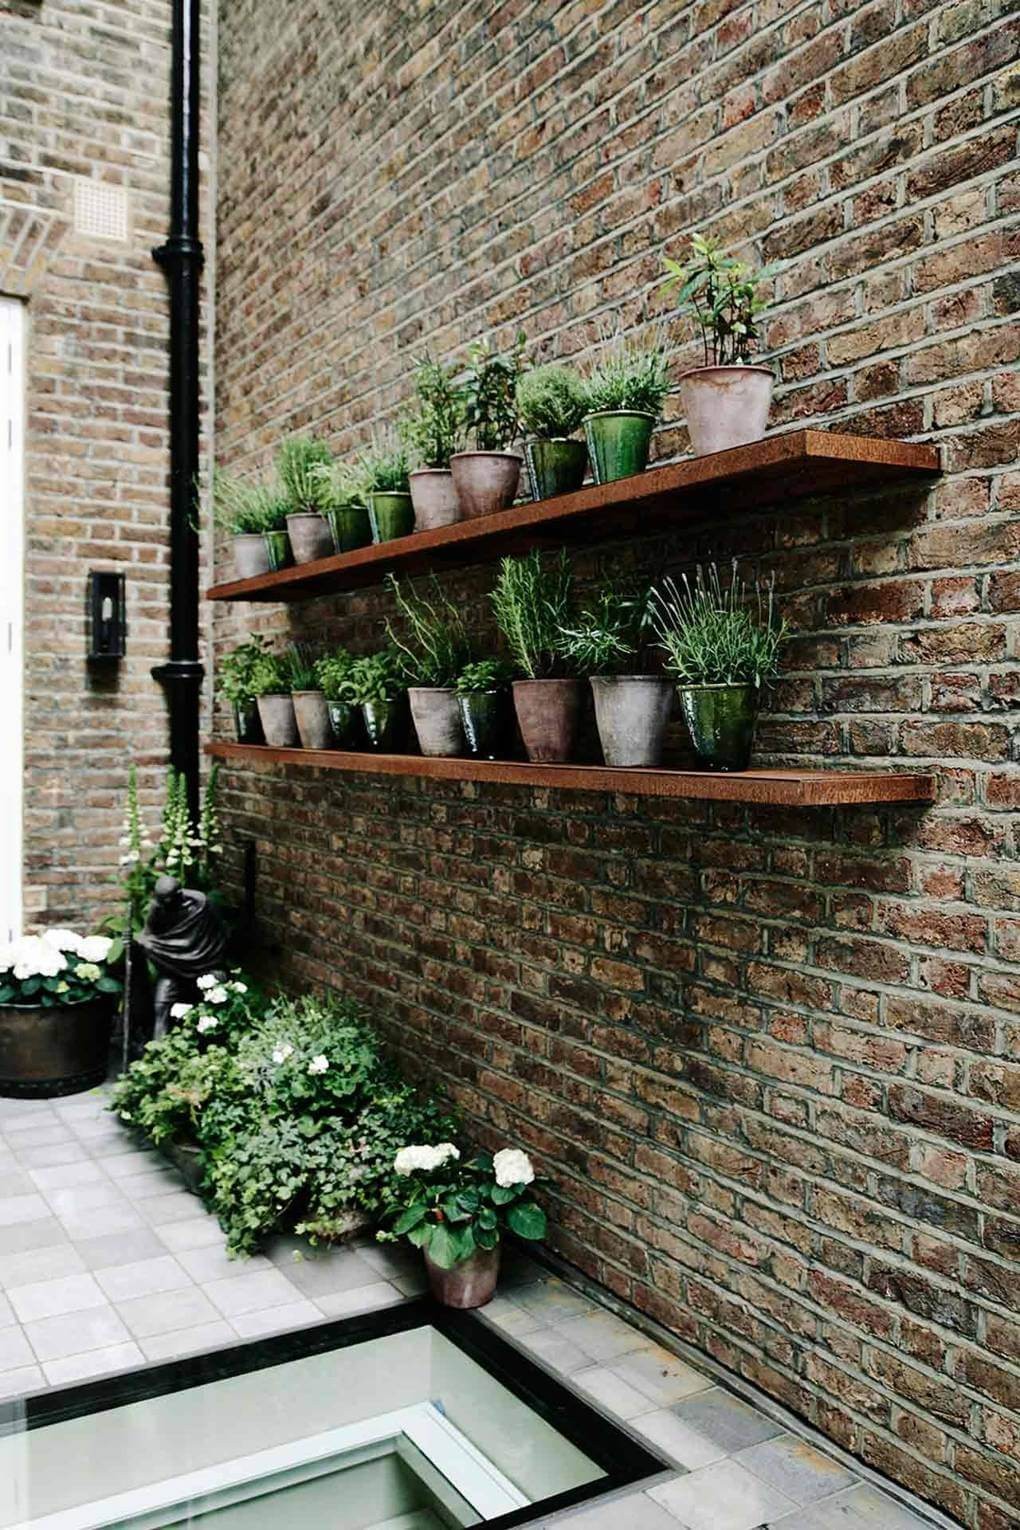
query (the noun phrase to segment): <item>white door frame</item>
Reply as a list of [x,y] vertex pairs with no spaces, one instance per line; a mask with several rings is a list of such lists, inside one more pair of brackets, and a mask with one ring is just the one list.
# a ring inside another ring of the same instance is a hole
[[0,750],[0,943],[21,934],[23,911],[22,893],[23,847],[23,668],[25,440],[26,308],[21,300],[0,295],[0,716],[3,720],[3,741]]

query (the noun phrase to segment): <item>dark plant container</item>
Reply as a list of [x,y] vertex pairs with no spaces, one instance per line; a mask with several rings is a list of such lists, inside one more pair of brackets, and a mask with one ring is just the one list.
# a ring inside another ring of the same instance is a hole
[[330,526],[335,552],[341,553],[353,550],[371,544],[373,538],[368,508],[355,505],[337,508],[330,511],[327,517]]
[[276,748],[296,747],[298,743],[298,734],[294,707],[292,697],[288,694],[266,694],[258,698],[258,709],[266,744]]
[[409,687],[408,696],[411,714],[422,755],[433,757],[456,757],[464,753],[464,737],[456,693],[449,687],[416,687]]
[[188,1190],[195,1195],[199,1194],[204,1174],[204,1162],[202,1150],[196,1143],[181,1139],[173,1138],[163,1142],[159,1147],[163,1154],[179,1172]]
[[759,688],[749,684],[719,684],[696,687],[680,686],[679,692],[682,709],[699,762],[709,770],[742,771],[749,767],[760,696]]
[[242,702],[236,702],[233,707],[237,741],[243,744],[262,745],[265,741],[258,710],[257,702],[253,699]]
[[295,691],[292,695],[296,724],[302,747],[306,749],[325,750],[332,748],[334,739],[325,698],[321,690]]
[[269,567],[271,571],[278,571],[292,565],[293,561],[289,536],[286,530],[280,529],[263,533],[263,539],[266,545]]
[[457,699],[468,753],[472,757],[492,760],[506,756],[507,721],[507,693],[500,689],[459,694]]
[[575,491],[582,486],[587,464],[587,447],[584,442],[565,438],[529,440],[525,446],[525,455],[532,496],[537,501]]
[[331,555],[333,551],[333,539],[330,525],[324,516],[316,512],[298,512],[287,516],[287,530],[295,563],[299,565],[310,563]]
[[414,530],[414,512],[410,493],[400,492],[371,492],[369,496],[369,514],[373,542],[379,543],[408,535]]
[[365,736],[361,708],[348,703],[330,700],[327,704],[327,709],[336,747],[343,750],[356,750],[365,747]]
[[233,550],[236,576],[241,579],[260,576],[268,572],[270,568],[267,552],[261,532],[237,534],[233,539]]
[[649,413],[632,411],[604,411],[587,415],[583,422],[595,483],[603,484],[643,472],[647,464],[655,416]]
[[62,1006],[22,1005],[0,1005],[0,1097],[47,1098],[79,1093],[103,1083],[107,1076],[114,1007],[112,997],[104,997]]
[[580,709],[580,683],[575,679],[516,680],[513,684],[514,703],[521,735],[529,761],[540,763],[564,763],[572,758],[577,738]]
[[499,1243],[493,1250],[478,1250],[468,1258],[448,1269],[436,1265],[424,1251],[424,1259],[431,1292],[436,1301],[445,1306],[462,1310],[474,1309],[485,1305],[493,1299],[498,1281],[501,1249]]
[[401,695],[392,701],[380,702],[371,701],[363,703],[361,709],[368,748],[381,753],[402,753],[406,744],[408,714],[408,705],[406,695]]

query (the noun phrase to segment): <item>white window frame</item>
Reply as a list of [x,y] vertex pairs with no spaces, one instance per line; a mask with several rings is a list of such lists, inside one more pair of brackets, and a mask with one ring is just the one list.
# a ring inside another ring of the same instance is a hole
[[24,680],[23,676],[26,359],[27,313],[22,300],[0,295],[0,515],[3,524],[0,539],[0,710],[4,723],[4,741],[0,756],[0,942],[21,934],[23,917],[23,840]]

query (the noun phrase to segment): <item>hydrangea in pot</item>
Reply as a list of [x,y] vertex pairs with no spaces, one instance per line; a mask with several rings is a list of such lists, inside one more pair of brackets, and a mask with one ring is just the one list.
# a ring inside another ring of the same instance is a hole
[[462,446],[465,432],[465,393],[455,382],[455,369],[426,355],[417,364],[415,374],[417,407],[401,420],[401,434],[409,450],[420,465],[408,475],[416,530],[427,530],[454,523],[460,518],[461,510],[450,464],[451,458]]
[[475,450],[453,453],[451,466],[463,518],[474,518],[503,510],[512,504],[518,488],[522,458],[511,449],[520,432],[516,404],[516,386],[521,370],[525,337],[521,331],[508,353],[495,353],[488,341],[480,341],[471,347],[465,383],[465,414],[467,429],[475,444]]
[[647,464],[652,434],[669,388],[669,348],[664,330],[656,329],[643,341],[628,341],[619,335],[605,344],[599,361],[586,380],[587,411],[584,426],[595,482],[602,484],[642,472]]
[[585,442],[573,438],[586,412],[586,392],[579,376],[571,367],[550,363],[526,372],[517,382],[516,399],[521,423],[526,433],[525,456],[533,497],[539,500],[580,489],[588,460]]
[[122,943],[101,935],[82,936],[68,929],[51,929],[40,935],[23,936],[0,949],[0,1095],[41,1098],[77,1093],[103,1082],[107,1072],[114,1003],[122,985],[116,971],[123,952]]
[[217,687],[222,697],[232,709],[238,742],[245,744],[261,744],[265,741],[258,713],[257,698],[252,689],[252,677],[257,661],[266,654],[265,640],[259,636],[254,636],[227,653],[219,660],[217,668]]
[[598,730],[606,765],[619,768],[652,767],[660,763],[663,737],[672,706],[672,688],[668,677],[649,672],[648,639],[652,635],[649,617],[649,593],[607,583],[583,609],[574,625],[563,633],[563,648],[581,673],[590,677]]
[[569,760],[575,747],[580,711],[580,684],[570,673],[570,664],[563,647],[562,633],[572,625],[572,573],[565,552],[554,559],[545,559],[537,548],[521,558],[503,558],[492,598],[497,623],[522,677],[513,683],[514,705],[528,760],[541,763],[561,763]]
[[331,502],[329,473],[332,465],[332,457],[325,443],[315,438],[295,437],[283,444],[277,456],[277,468],[287,505],[286,524],[295,563],[301,565],[329,556],[333,550],[332,532],[326,514]]
[[463,1309],[478,1308],[492,1299],[497,1285],[503,1234],[507,1229],[526,1241],[541,1241],[547,1234],[546,1214],[533,1198],[535,1172],[529,1156],[518,1148],[506,1148],[492,1155],[482,1152],[465,1161],[452,1141],[432,1145],[412,1145],[399,1150],[394,1161],[395,1173],[407,1182],[404,1194],[396,1197],[383,1238],[404,1238],[422,1251],[432,1293],[443,1305]]
[[505,756],[507,751],[509,685],[512,678],[512,668],[504,659],[490,658],[466,664],[459,675],[456,684],[457,701],[468,754],[476,758],[495,760]]
[[386,625],[391,642],[402,654],[404,671],[409,681],[408,695],[410,710],[423,756],[457,756],[464,752],[464,737],[454,684],[470,654],[470,645],[461,610],[445,597],[434,575],[427,594],[412,587],[406,591],[392,575],[388,583],[404,626],[398,631],[390,624]]

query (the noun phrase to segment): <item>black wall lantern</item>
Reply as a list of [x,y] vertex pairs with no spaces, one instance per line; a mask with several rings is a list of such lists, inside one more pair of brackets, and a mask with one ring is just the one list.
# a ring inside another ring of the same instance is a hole
[[92,571],[88,577],[89,643],[88,657],[90,661],[119,660],[125,656],[126,647],[125,578],[124,574]]

